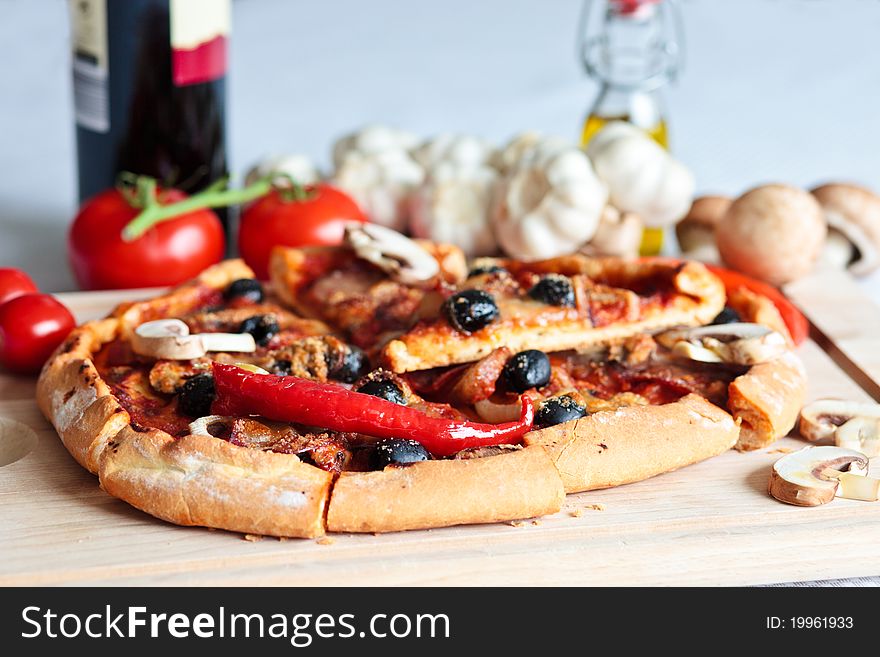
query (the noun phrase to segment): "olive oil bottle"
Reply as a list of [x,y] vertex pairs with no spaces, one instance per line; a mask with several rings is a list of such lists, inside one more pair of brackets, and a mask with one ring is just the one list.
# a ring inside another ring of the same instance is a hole
[[[581,145],[585,146],[602,127],[612,121],[626,121],[641,129],[664,148],[669,149],[667,122],[660,89],[676,77],[681,59],[681,23],[675,0],[585,0],[579,30],[579,49],[587,73],[600,84],[599,91],[585,119],[581,136]],[[646,227],[640,251],[645,255],[656,255],[663,246],[663,228]]]

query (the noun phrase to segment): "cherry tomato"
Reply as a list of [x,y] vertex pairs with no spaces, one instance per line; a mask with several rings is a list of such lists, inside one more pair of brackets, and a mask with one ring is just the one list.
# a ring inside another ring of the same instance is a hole
[[35,293],[39,291],[31,278],[23,271],[13,268],[0,268],[0,305],[14,298],[26,294]]
[[26,294],[17,297],[0,306],[0,364],[12,371],[20,373],[37,373],[47,359],[75,326],[75,321],[69,310],[55,298],[47,294]]
[[246,208],[243,212],[238,240],[239,251],[245,261],[255,272],[258,278],[268,279],[268,265],[271,249],[275,246],[337,245],[343,240],[344,224],[351,221],[366,222],[367,218],[353,199],[340,190],[326,184],[320,183],[306,188],[309,197],[303,200],[286,200],[283,196],[284,192],[273,190]]
[[[202,209],[156,224],[135,240],[126,243],[121,236],[122,229],[141,211],[130,205],[125,196],[116,189],[109,189],[86,202],[73,222],[68,241],[70,263],[80,286],[85,289],[110,289],[169,286],[178,284],[195,276],[205,268],[219,261],[226,251],[222,225],[216,214],[208,209]],[[185,199],[186,194],[170,188],[159,192],[157,198],[162,205]]]

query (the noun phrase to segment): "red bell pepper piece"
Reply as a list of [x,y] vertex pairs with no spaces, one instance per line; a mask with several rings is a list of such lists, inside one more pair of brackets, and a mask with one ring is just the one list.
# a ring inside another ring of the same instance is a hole
[[406,438],[416,440],[435,456],[450,456],[465,448],[516,443],[531,428],[534,417],[534,403],[528,396],[522,396],[522,409],[519,421],[495,425],[430,417],[419,411],[370,395],[354,392],[338,385],[320,383],[294,376],[274,376],[249,372],[238,367],[214,362],[213,367],[216,395],[211,412],[220,415],[258,415],[274,420],[302,424],[337,431],[359,433],[380,438]]

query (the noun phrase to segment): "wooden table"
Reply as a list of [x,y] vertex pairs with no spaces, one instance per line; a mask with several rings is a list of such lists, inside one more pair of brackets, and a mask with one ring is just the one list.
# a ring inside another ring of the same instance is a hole
[[[786,450],[802,448],[803,440],[787,437],[769,448],[746,454],[731,452],[689,468],[616,489],[569,496],[561,513],[532,522],[461,527],[383,535],[331,535],[322,540],[245,540],[239,533],[177,527],[153,518],[100,491],[96,479],[73,461],[33,403],[33,380],[0,375],[0,421],[9,427],[0,441],[0,463],[27,452],[26,456],[0,468],[0,585],[80,584],[321,585],[671,585],[749,584],[880,575],[880,504],[841,500],[816,508],[798,508],[778,503],[766,495],[769,467]],[[834,396],[861,400],[880,399],[880,309],[869,303],[845,274],[830,274],[799,282],[788,290],[816,324],[815,338],[799,349],[810,375],[810,398]],[[81,319],[99,316],[123,296],[116,292],[60,295]]]

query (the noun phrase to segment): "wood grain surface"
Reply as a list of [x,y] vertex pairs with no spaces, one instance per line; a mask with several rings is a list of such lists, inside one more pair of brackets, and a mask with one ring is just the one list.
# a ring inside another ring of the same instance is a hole
[[[786,437],[768,449],[745,454],[730,452],[701,464],[617,489],[569,496],[561,513],[531,522],[451,528],[383,535],[330,535],[324,540],[247,540],[238,533],[172,526],[142,513],[100,491],[96,479],[73,461],[32,402],[33,380],[0,375],[0,457],[22,446],[22,435],[33,429],[36,445],[26,456],[0,468],[0,585],[85,584],[126,585],[434,585],[692,585],[753,584],[880,575],[880,504],[840,500],[818,508],[798,508],[778,503],[766,495],[769,467],[786,450],[802,448],[804,441]],[[799,350],[810,374],[810,397],[870,398],[868,394],[813,341]],[[880,356],[880,341],[875,324],[858,331],[849,323],[841,345],[850,359],[870,371]],[[127,293],[98,293],[63,296],[81,320],[102,314]],[[812,319],[837,312],[833,305],[809,313]],[[809,307],[809,293],[801,286],[797,291],[798,302]],[[825,323],[828,336],[838,330]]]

